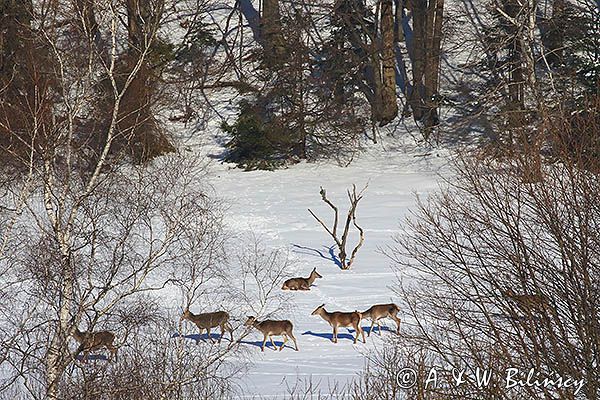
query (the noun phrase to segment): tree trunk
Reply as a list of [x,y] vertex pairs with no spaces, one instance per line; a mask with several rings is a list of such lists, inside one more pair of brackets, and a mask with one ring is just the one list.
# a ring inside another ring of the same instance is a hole
[[155,89],[153,83],[157,78],[150,65],[149,59],[156,36],[157,24],[163,11],[164,4],[160,2],[152,7],[150,0],[127,0],[128,30],[130,45],[129,53],[125,62],[125,76],[127,76],[134,70],[137,63],[142,62],[140,67],[126,91],[121,101],[119,131],[128,140],[127,145],[135,162],[141,163],[163,154],[174,151],[174,148],[161,130],[153,116],[151,108]]
[[428,139],[434,127],[438,125],[437,95],[439,88],[439,75],[441,51],[441,43],[443,12],[443,0],[431,0],[427,12],[427,28],[425,79],[424,87],[425,91],[425,128],[424,133],[425,139]]
[[397,116],[398,112],[396,93],[396,71],[394,47],[395,30],[394,27],[394,17],[392,0],[381,0],[381,41],[382,45],[381,56],[382,71],[381,76],[381,104],[382,108],[379,122],[381,126],[385,125],[390,122]]
[[44,137],[46,133],[51,131],[52,110],[55,94],[51,92],[53,82],[52,75],[48,71],[52,69],[46,46],[42,45],[31,26],[33,11],[33,4],[31,0],[0,0],[0,88],[0,120],[4,121],[0,129],[0,160],[19,168],[23,166],[23,160],[28,160],[33,151],[32,147],[43,147],[46,141]]
[[[519,28],[511,21],[505,20],[503,24],[508,37],[506,49],[509,53],[508,64],[508,90],[509,94],[508,99],[508,111],[513,114],[512,119],[520,119],[522,111],[524,108],[524,97],[523,93],[524,79],[523,63],[522,56],[523,52],[519,38]],[[506,14],[515,21],[520,10],[516,0],[503,0],[503,7]]]
[[264,48],[265,52],[265,57],[268,63],[277,65],[285,59],[285,41],[283,35],[281,21],[279,0],[263,0],[263,15],[261,21],[261,36],[263,37],[265,44]]
[[549,67],[557,67],[561,65],[563,60],[563,56],[565,21],[565,0],[554,0],[552,6],[552,16],[549,18],[540,18],[538,23],[541,35],[541,40],[544,47],[545,59]]
[[59,400],[59,386],[66,367],[70,361],[67,357],[68,351],[68,346],[67,339],[70,332],[70,312],[72,308],[74,297],[74,275],[68,251],[63,243],[61,243],[63,275],[63,283],[59,295],[59,318],[54,328],[54,332],[47,352],[46,361],[46,381],[47,385],[46,394],[49,400]]
[[422,121],[425,113],[423,98],[424,91],[423,78],[425,72],[426,58],[426,22],[427,0],[415,0],[411,2],[413,14],[413,52],[413,61],[412,65],[413,85],[409,100],[415,120]]

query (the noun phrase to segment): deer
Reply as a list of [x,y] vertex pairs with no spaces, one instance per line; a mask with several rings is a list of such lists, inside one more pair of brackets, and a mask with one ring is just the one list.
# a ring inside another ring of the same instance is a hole
[[310,290],[310,287],[317,278],[323,278],[316,270],[316,268],[314,268],[308,278],[299,277],[295,278],[291,278],[285,281],[282,287],[282,290]]
[[293,334],[293,325],[291,321],[287,320],[269,320],[259,321],[253,316],[247,316],[247,320],[244,325],[253,327],[262,332],[264,336],[261,350],[263,353],[268,338],[270,339],[275,351],[277,348],[273,340],[273,335],[282,336],[284,340],[282,344],[279,348],[280,352],[288,341],[288,337],[292,339],[294,343],[296,351],[299,351],[296,338]]
[[396,322],[397,326],[396,333],[399,334],[400,332],[400,324],[401,320],[397,315],[399,311],[399,307],[393,303],[388,304],[382,304],[374,305],[365,311],[361,313],[363,319],[368,318],[371,320],[371,326],[368,335],[369,337],[372,330],[375,323],[376,323],[379,329],[379,335],[381,335],[381,326],[378,320],[383,318],[388,317],[392,319]]
[[539,310],[544,309],[548,305],[548,301],[546,297],[541,294],[529,295],[528,294],[518,295],[510,288],[506,290],[501,290],[501,294],[505,297],[510,299],[517,303],[520,307],[526,310],[534,309]]
[[333,329],[333,336],[332,340],[334,343],[338,343],[337,332],[339,327],[354,327],[356,331],[356,336],[354,339],[354,344],[356,344],[360,333],[362,335],[363,343],[366,343],[364,332],[361,327],[360,324],[362,317],[361,313],[355,310],[354,312],[327,312],[325,309],[325,304],[322,304],[313,311],[310,315],[318,315],[330,324]]
[[111,332],[107,331],[89,332],[82,332],[75,328],[71,336],[80,344],[75,354],[78,354],[84,352],[83,360],[85,363],[90,352],[101,348],[105,348],[110,351],[109,361],[116,355],[117,349],[114,345],[115,335]]
[[[180,318],[180,322],[184,320],[188,320],[194,323],[199,329],[200,336],[205,329],[208,337],[213,344],[214,341],[210,334],[211,328],[220,327],[221,334],[218,340],[220,344],[226,330],[230,333],[231,341],[233,343],[233,329],[229,323],[229,315],[226,311],[209,312],[211,313],[194,314],[187,308],[186,308]],[[196,344],[198,344],[200,340],[199,336],[196,340]]]

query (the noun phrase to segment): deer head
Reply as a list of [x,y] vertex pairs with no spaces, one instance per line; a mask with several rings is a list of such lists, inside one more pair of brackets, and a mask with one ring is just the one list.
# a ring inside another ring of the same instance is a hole
[[322,309],[323,311],[325,304],[324,302],[323,304],[316,308],[311,314],[312,315],[319,315]]

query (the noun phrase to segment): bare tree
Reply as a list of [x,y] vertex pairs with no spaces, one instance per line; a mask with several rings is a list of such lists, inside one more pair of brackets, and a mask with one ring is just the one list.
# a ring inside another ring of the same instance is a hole
[[[600,336],[598,290],[600,283],[599,238],[595,227],[600,219],[600,211],[596,199],[599,194],[598,176],[569,151],[570,157],[558,163],[542,163],[540,179],[532,184],[527,178],[528,164],[537,163],[533,154],[500,160],[463,158],[457,165],[457,178],[438,193],[419,205],[419,211],[411,221],[405,235],[396,237],[397,245],[388,251],[403,276],[398,291],[405,300],[402,309],[407,310],[413,328],[406,332],[400,346],[413,348],[427,360],[426,366],[438,365],[447,370],[466,370],[465,379],[473,396],[504,399],[526,398],[593,399],[600,394],[600,379],[595,366],[600,352]],[[476,368],[494,371],[496,379],[505,379],[508,368],[516,368],[521,379],[533,369],[536,379],[553,381],[549,385],[511,387],[502,383],[477,387],[475,375]],[[451,397],[463,396],[464,387],[439,386],[428,393]],[[572,380],[568,387],[556,383],[559,378]]]
[[[364,231],[356,222],[356,211],[359,201],[363,198],[364,192],[368,188],[368,183],[357,195],[356,188],[354,184],[351,193],[349,189],[347,193],[350,204],[342,234],[338,237],[338,221],[339,223],[338,209],[327,197],[326,191],[321,186],[320,193],[322,199],[334,212],[334,221],[331,230],[311,209],[307,209],[310,213],[321,225],[329,235],[333,238],[338,250],[339,261],[342,269],[350,269],[355,259],[357,253],[364,241]],[[359,233],[359,241],[352,251],[348,261],[346,248],[351,222]]]
[[[47,210],[31,199],[27,211],[15,224],[16,239],[10,243],[14,250],[2,261],[11,265],[2,279],[3,293],[14,293],[19,299],[19,307],[2,306],[3,314],[9,316],[7,328],[18,331],[19,337],[10,344],[8,362],[13,370],[26,379],[37,379],[41,387],[29,389],[34,396],[62,397],[61,386],[78,351],[70,350],[69,337],[78,329],[84,331],[108,330],[114,333],[117,346],[128,346],[137,321],[152,320],[152,312],[144,312],[142,306],[136,310],[136,305],[146,296],[178,282],[172,277],[198,270],[203,259],[191,255],[214,253],[221,242],[214,241],[211,229],[219,228],[213,224],[219,210],[206,195],[197,189],[202,170],[195,172],[182,160],[164,160],[150,172],[142,167],[98,175],[103,179],[78,204],[78,212],[68,230],[68,242],[58,240],[55,232],[66,232],[61,229],[53,230],[46,220]],[[39,365],[29,370],[22,367],[35,362]],[[74,199],[66,195],[65,202]]]
[[[0,260],[2,296],[16,296],[22,301],[17,308],[2,304],[2,331],[14,333],[5,339],[9,349],[3,356],[9,377],[35,397],[59,398],[66,373],[75,356],[69,349],[70,336],[78,329],[92,331],[115,323],[113,312],[121,306],[139,301],[142,294],[160,290],[173,281],[177,265],[186,271],[193,254],[211,253],[220,242],[211,233],[220,227],[218,209],[200,188],[203,169],[177,156],[160,160],[148,170],[121,164],[127,158],[141,133],[150,137],[154,132],[142,129],[155,122],[150,109],[148,88],[149,70],[164,62],[156,48],[160,41],[159,30],[172,27],[173,21],[164,21],[165,2],[98,1],[44,2],[3,2],[9,12],[1,20],[2,66],[2,112],[0,118],[3,161],[10,160],[14,168],[25,172],[21,179],[2,182],[9,195],[6,204],[8,210]],[[149,159],[147,148],[143,147],[135,156],[138,161]],[[16,69],[15,55],[23,59],[23,65]],[[13,34],[8,48],[5,27]],[[116,341],[127,339],[117,330]],[[123,26],[123,15],[129,15],[128,25]],[[12,97],[23,99],[18,102],[4,100]],[[20,91],[27,96],[13,96]]]

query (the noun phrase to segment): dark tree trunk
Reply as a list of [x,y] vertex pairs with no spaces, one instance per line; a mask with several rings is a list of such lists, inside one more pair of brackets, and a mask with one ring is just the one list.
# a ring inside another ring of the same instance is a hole
[[381,104],[382,108],[379,122],[381,126],[385,125],[390,122],[397,116],[398,112],[396,93],[396,70],[394,46],[395,31],[394,30],[394,17],[392,0],[381,0],[381,44],[382,42],[381,59],[382,70],[381,79]]
[[153,115],[152,106],[154,99],[155,88],[154,83],[158,77],[150,65],[153,43],[156,39],[156,30],[163,6],[162,1],[155,5],[149,0],[127,0],[128,30],[130,45],[129,51],[124,62],[124,76],[127,76],[133,72],[137,64],[144,58],[133,78],[122,99],[119,114],[119,131],[127,140],[130,152],[135,162],[145,162],[157,156],[173,151],[173,147],[160,128]]
[[540,30],[542,43],[544,47],[546,61],[550,67],[557,67],[561,65],[563,61],[563,55],[565,23],[566,18],[565,13],[565,0],[554,0],[552,7],[552,16],[549,18],[541,18],[538,24]]
[[285,41],[283,36],[280,11],[279,0],[263,0],[263,15],[261,19],[261,35],[264,41],[265,60],[270,64],[280,64],[285,58],[286,49],[285,48]]
[[52,133],[52,110],[55,97],[53,71],[46,47],[31,27],[33,4],[31,0],[0,0],[0,88],[0,121],[0,159],[17,167],[27,164],[31,153],[46,147],[55,145],[49,137]]
[[426,59],[426,34],[427,0],[411,0],[413,16],[413,50],[412,69],[413,85],[411,93],[409,95],[409,102],[411,106],[415,120],[422,121],[425,113],[425,106],[423,98],[424,90],[423,78],[425,73]]
[[[507,44],[506,48],[509,54],[508,61],[508,90],[509,94],[507,107],[509,112],[513,114],[512,119],[519,119],[524,108],[524,90],[525,76],[523,68],[523,52],[521,48],[521,42],[519,35],[518,28],[510,21],[503,19],[503,23],[504,29],[507,35]],[[518,4],[516,0],[503,0],[503,5],[504,11],[511,19],[516,20],[521,8]]]
[[443,17],[443,0],[431,0],[427,12],[427,26],[426,55],[424,92],[425,96],[424,100],[425,106],[424,137],[428,139],[434,127],[438,125],[437,97],[439,89],[439,81],[441,48],[442,25]]

